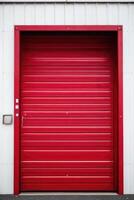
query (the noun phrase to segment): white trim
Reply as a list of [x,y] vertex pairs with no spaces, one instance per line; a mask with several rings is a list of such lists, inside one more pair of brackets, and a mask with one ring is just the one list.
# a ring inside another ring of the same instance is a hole
[[53,2],[57,3],[55,2],[59,3],[57,2],[62,3],[69,3],[73,2],[78,3],[85,3],[83,2],[90,3],[133,3],[134,1],[134,0],[0,0],[0,3],[46,3],[44,2],[49,3],[53,3]]

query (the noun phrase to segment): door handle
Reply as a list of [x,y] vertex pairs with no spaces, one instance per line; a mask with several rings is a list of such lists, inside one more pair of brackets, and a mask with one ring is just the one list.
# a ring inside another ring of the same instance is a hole
[[24,118],[22,115],[21,120],[21,128],[23,128],[23,124]]

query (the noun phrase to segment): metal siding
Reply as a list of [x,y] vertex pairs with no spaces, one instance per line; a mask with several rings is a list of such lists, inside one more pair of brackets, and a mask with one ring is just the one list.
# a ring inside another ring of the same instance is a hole
[[[133,66],[134,28],[134,4],[129,3],[123,4],[114,3],[102,4],[99,12],[99,4],[95,3],[84,3],[85,8],[85,12],[82,12],[82,15],[87,15],[82,17],[82,21],[79,22],[77,17],[74,13],[74,7],[80,10],[79,13],[81,13],[80,7],[75,5],[78,3],[62,4],[59,8],[58,4],[40,4],[38,8],[32,8],[37,6],[35,2],[33,5],[25,4],[4,4],[0,4],[0,61],[0,67],[2,70],[2,74],[0,75],[1,89],[1,102],[5,102],[1,108],[1,114],[6,113],[13,113],[13,51],[14,47],[13,42],[14,39],[13,34],[13,26],[16,24],[42,24],[44,19],[40,16],[45,16],[45,20],[44,24],[55,24],[55,8],[59,10],[63,8],[65,12],[64,14],[62,10],[62,19],[65,16],[64,24],[82,24],[80,23],[88,24],[100,24],[100,25],[104,23],[109,24],[120,24],[124,25],[124,41],[123,39],[124,47],[124,101],[124,166],[124,184],[125,193],[134,193],[134,158],[132,153],[134,150],[134,137],[133,133],[134,129],[134,125],[133,121],[134,117],[134,91],[132,85],[134,85],[134,70]],[[0,188],[0,193],[13,193],[13,126],[6,127],[1,124],[0,126],[1,134],[1,147],[2,151],[0,151],[0,178],[4,182]],[[105,14],[102,19],[98,19],[97,13],[103,12],[101,11],[104,10]],[[37,12],[36,9],[41,10],[41,14],[37,16]],[[57,16],[56,23],[61,23],[61,21]],[[69,16],[67,16],[67,12],[69,9]],[[42,5],[45,7],[43,12]],[[105,7],[107,7],[108,11],[107,13]],[[30,11],[29,7],[33,10]],[[7,38],[5,42],[5,37]],[[31,15],[31,11],[32,13],[32,18]],[[3,154],[5,155],[3,158]]]
[[57,24],[61,25],[64,25],[65,23],[65,5],[59,4],[55,4],[54,12],[55,16],[54,14],[55,20],[55,25],[59,25]]
[[111,3],[129,3],[127,2],[132,3],[134,2],[134,0],[0,0],[0,3],[25,3],[23,2],[30,3],[38,3],[36,4],[41,3],[87,3],[85,2],[90,3],[108,3],[106,2]]
[[45,4],[45,24],[48,25],[55,24],[55,4]]
[[112,4],[107,4],[107,22],[108,24],[112,24],[117,25],[118,23],[118,4],[114,4],[116,3]]
[[36,4],[35,7],[35,24],[40,25],[44,25],[46,22],[46,17],[45,19],[46,15],[46,6],[41,4]]
[[[124,111],[125,115],[124,126],[124,144],[125,150],[124,148],[125,157],[125,161],[124,165],[125,169],[125,177],[124,182],[125,180],[125,192],[128,193],[134,193],[133,187],[134,185],[134,157],[132,152],[134,151],[134,127],[133,123],[134,115],[134,90],[132,86],[134,85],[134,73],[133,62],[134,42],[134,36],[133,38],[134,32],[134,4],[128,4],[127,8],[125,9],[128,9],[128,26],[126,23],[126,35],[124,35],[125,48],[129,51],[128,52],[125,56],[126,50],[124,53],[124,58],[125,62],[124,69]],[[129,90],[127,89],[130,88]]]
[[78,25],[84,25],[86,21],[86,15],[85,8],[85,4],[80,5],[82,4],[74,4],[74,25],[80,24]]
[[102,25],[109,24],[107,23],[108,19],[108,8],[107,10],[108,6],[107,4],[101,4],[103,3],[99,4],[96,4],[96,10],[97,20],[97,24],[100,24],[101,23]]
[[86,13],[85,11],[86,17],[86,24],[89,25],[87,24],[96,25],[97,23],[97,13],[96,4],[86,4]]
[[4,4],[3,7],[3,18],[4,16],[3,20],[4,30],[5,31],[9,32],[7,31],[13,31],[13,25],[14,21],[13,23],[14,19],[14,6],[13,6],[10,4]]
[[15,4],[14,7],[14,22],[17,26],[18,23],[18,25],[22,25],[25,24],[25,5],[24,4],[20,5],[21,4]]
[[[12,5],[4,5],[2,6],[3,20],[3,27],[2,32],[3,36],[2,43],[2,57],[0,56],[1,61],[2,59],[2,66],[0,66],[1,69],[2,67],[2,114],[5,113],[13,113],[13,76],[14,78],[13,71],[13,48],[11,52],[9,48],[13,47],[13,19],[13,9]],[[5,128],[2,124],[1,131],[3,134],[2,141],[4,145],[2,145],[2,152],[1,150],[2,155],[0,155],[1,159],[1,169],[3,184],[2,189],[2,193],[6,193],[8,190],[10,194],[13,190],[13,159],[12,161],[13,155],[13,148],[14,150],[13,143],[14,138],[13,135],[13,126],[9,127],[6,127],[6,131],[5,132]],[[7,26],[7,21],[9,21],[8,25]],[[8,148],[5,144],[9,145]],[[12,90],[8,88],[10,88],[11,86]],[[7,183],[8,180],[8,185]]]
[[36,19],[35,21],[36,17],[35,10],[35,5],[33,4],[26,4],[25,9],[25,16],[24,14],[25,18],[25,24],[30,25],[36,24]]
[[75,24],[74,19],[74,4],[65,4],[65,26],[67,24],[71,25]]

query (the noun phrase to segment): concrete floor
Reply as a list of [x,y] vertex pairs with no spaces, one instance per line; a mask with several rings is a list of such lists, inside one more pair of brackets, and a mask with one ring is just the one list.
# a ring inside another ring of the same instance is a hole
[[0,200],[134,200],[134,195],[125,195],[121,196],[117,195],[22,195],[15,197],[17,196],[9,195],[0,195]]

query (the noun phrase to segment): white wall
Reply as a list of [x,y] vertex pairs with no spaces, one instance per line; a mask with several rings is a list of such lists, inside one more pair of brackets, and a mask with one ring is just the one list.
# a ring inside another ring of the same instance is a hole
[[82,3],[84,4],[72,3],[68,4],[64,3],[42,4],[38,3],[30,4],[23,3],[21,4],[0,4],[0,121],[0,190],[0,194],[8,194],[13,193],[13,152],[14,146],[13,142],[14,136],[13,132],[14,128],[13,125],[8,126],[2,125],[2,114],[13,114],[13,107],[14,91],[13,86],[14,72],[13,67],[14,69],[14,25],[19,25],[23,24],[28,25],[37,25],[48,24],[52,25],[61,24],[65,25],[70,24],[78,25],[82,24],[93,25],[91,24],[98,25],[116,25],[118,24],[123,25],[124,29],[124,95],[124,181],[125,193],[134,193],[134,4],[128,3],[124,4],[114,3]]

